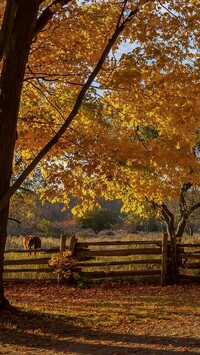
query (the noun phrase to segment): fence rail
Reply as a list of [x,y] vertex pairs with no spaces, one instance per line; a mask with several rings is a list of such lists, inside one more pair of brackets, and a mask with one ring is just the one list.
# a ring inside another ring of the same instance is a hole
[[59,248],[52,248],[44,249],[40,248],[42,249],[33,249],[29,250],[19,249],[9,249],[5,251],[5,254],[14,253],[31,254],[37,253],[39,251],[40,253],[44,252],[45,253],[52,253],[59,252]]
[[178,266],[178,278],[180,279],[184,279],[188,280],[189,279],[195,281],[200,281],[200,243],[196,243],[192,244],[191,243],[185,244],[187,243],[182,243],[177,245],[177,250],[178,258],[177,262]]
[[[3,276],[5,281],[26,281],[35,279],[49,280],[49,275],[51,280],[57,280],[56,276],[53,274],[52,269],[48,266],[48,262],[51,256],[38,257],[38,255],[43,254],[51,255],[59,252],[61,250],[58,248],[49,248],[47,249],[26,250],[20,249],[10,249],[5,251],[5,256],[12,254],[12,259],[7,259],[5,257],[4,264],[4,271]],[[17,259],[13,259],[17,257],[17,254],[24,255],[26,258]],[[28,276],[24,276],[24,272],[26,275]],[[27,259],[27,255],[29,258]],[[37,257],[34,256],[37,255]],[[42,279],[41,277],[42,274]]]

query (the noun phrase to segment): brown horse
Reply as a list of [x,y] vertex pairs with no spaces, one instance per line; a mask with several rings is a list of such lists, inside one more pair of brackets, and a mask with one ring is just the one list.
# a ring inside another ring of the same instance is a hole
[[33,250],[42,248],[41,247],[41,239],[37,236],[28,236],[28,235],[24,237],[23,242],[24,249],[29,250]]

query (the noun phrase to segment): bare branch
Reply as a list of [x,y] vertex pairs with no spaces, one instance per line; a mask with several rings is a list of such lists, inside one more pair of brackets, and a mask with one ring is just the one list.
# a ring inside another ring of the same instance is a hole
[[23,223],[21,222],[23,221],[20,221],[14,218],[8,217],[8,221],[9,220],[13,221],[19,224]]

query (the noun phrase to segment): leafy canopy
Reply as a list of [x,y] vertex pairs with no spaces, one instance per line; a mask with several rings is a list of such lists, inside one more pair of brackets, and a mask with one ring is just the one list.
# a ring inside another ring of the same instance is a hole
[[[156,1],[87,1],[81,2],[71,1],[64,7],[57,5],[50,10],[58,12],[33,41],[25,75],[19,117],[16,153],[19,159],[15,160],[13,171],[17,175],[21,173],[58,129],[69,114],[80,90],[91,73],[105,46],[115,29],[123,8],[123,16],[138,6],[140,10],[133,19],[127,23],[87,94],[77,117],[72,122],[69,129],[52,149],[50,153],[39,165],[45,181],[38,190],[43,198],[68,203],[70,193],[83,199],[83,210],[94,207],[95,197],[120,198],[124,201],[124,211],[135,208],[133,196],[141,201],[154,200],[160,203],[165,197],[174,198],[183,184],[189,181],[195,186],[199,186],[199,163],[195,148],[199,141],[199,61],[197,57],[199,44],[198,27],[198,4],[196,0],[184,0],[180,2],[170,0],[163,3]],[[0,10],[3,16],[5,2],[2,2]],[[41,12],[44,5],[51,4],[47,1],[41,4]]]

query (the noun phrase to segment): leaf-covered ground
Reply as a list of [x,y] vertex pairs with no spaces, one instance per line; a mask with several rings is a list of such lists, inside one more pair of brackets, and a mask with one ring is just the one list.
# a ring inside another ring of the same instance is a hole
[[47,284],[10,284],[6,284],[6,294],[13,305],[21,308],[22,314],[15,316],[5,312],[1,314],[0,329],[0,354],[15,355],[35,355],[74,354],[87,355],[92,354],[103,355],[142,354],[182,354],[186,352],[193,354],[200,354],[200,285],[195,285],[162,287],[145,285],[137,286],[124,283],[97,286],[86,289],[77,289],[70,287]]

